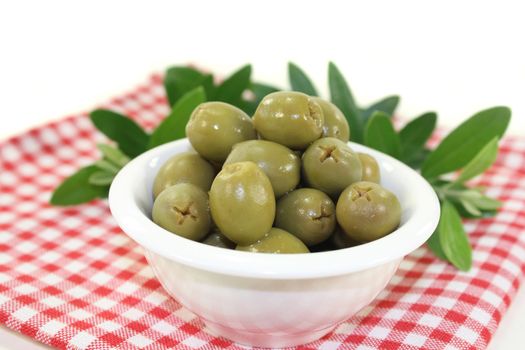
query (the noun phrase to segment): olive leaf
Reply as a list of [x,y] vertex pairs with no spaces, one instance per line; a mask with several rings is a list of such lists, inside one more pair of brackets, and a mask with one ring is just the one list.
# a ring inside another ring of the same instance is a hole
[[361,114],[355,102],[350,89],[344,77],[334,63],[330,61],[328,68],[328,78],[331,100],[341,111],[345,116],[349,124],[353,142],[363,143],[363,129],[364,125]]
[[170,107],[173,107],[178,100],[188,92],[200,86],[203,87],[207,97],[211,100],[214,98],[214,92],[215,88],[213,82],[213,75],[203,73],[196,69],[184,66],[176,66],[168,69],[166,71],[163,82]]
[[454,182],[462,183],[482,173],[490,167],[495,161],[497,157],[498,149],[498,139],[499,138],[495,137],[487,143],[479,152],[463,169],[458,177]]
[[472,250],[468,238],[461,221],[461,218],[458,213],[453,204],[446,200],[442,202],[441,209],[441,215],[437,230],[440,246],[444,255],[451,263],[459,269],[465,271],[469,270],[472,264]]
[[471,203],[479,209],[482,210],[496,210],[503,204],[499,201],[486,196],[476,190],[466,190],[460,193],[459,198],[464,201],[467,201]]
[[399,135],[402,150],[401,155],[402,160],[409,163],[421,150],[430,137],[435,128],[437,120],[437,115],[433,112],[428,112],[414,119],[408,123],[400,130]]
[[235,105],[242,101],[242,96],[243,92],[249,88],[250,84],[251,69],[251,65],[245,65],[222,82],[217,88],[215,98],[216,100],[225,102],[230,103]]
[[443,139],[439,145],[428,157],[423,164],[421,170],[423,176],[429,179],[454,171],[463,167],[491,140],[495,137],[500,138],[504,133],[510,120],[511,110],[506,107],[494,107],[477,113],[464,122]]
[[259,102],[267,95],[274,92],[280,91],[280,89],[273,86],[261,83],[252,82],[248,90],[252,91],[255,97],[255,101]]
[[469,201],[459,198],[459,201],[463,207],[468,213],[474,217],[478,217],[482,216],[482,213],[480,209],[479,209]]
[[304,71],[300,67],[290,61],[288,64],[288,74],[290,83],[292,90],[304,93],[311,96],[317,96],[318,94],[313,84]]
[[409,156],[408,159],[400,159],[412,168],[418,170],[416,169],[420,169],[422,165],[428,156],[431,152],[429,149],[423,148]]
[[91,120],[96,127],[109,138],[117,143],[119,148],[127,155],[132,158],[142,153],[147,149],[147,145],[149,141],[149,136],[141,127],[128,117],[112,111],[103,109],[98,109],[90,113]]
[[66,179],[55,189],[51,197],[50,202],[52,205],[59,206],[64,206],[75,205],[87,202],[97,198],[106,198],[109,190],[109,186],[97,186],[90,183],[89,179],[91,175],[99,171],[99,168],[93,165],[89,165],[77,171],[77,172]]
[[464,202],[458,200],[456,201],[450,201],[455,207],[461,217],[464,218],[476,219],[485,218],[489,218],[493,217],[498,213],[497,210],[485,210],[477,208],[472,211],[473,206],[470,202],[466,205],[470,205],[468,210],[464,207]]
[[365,145],[386,153],[396,158],[400,157],[401,146],[398,134],[395,131],[389,116],[385,112],[375,111],[365,127],[364,141]]
[[151,136],[148,148],[152,148],[165,143],[185,137],[185,127],[194,109],[201,103],[205,102],[206,98],[203,87],[198,87],[187,93],[175,103],[170,113],[157,127],[153,132]]
[[89,184],[99,186],[107,186],[111,185],[115,175],[114,173],[101,170],[103,171],[99,171],[92,173],[88,179]]
[[427,241],[427,245],[436,256],[437,257],[443,260],[447,260],[447,258],[443,250],[439,237],[439,233],[436,229]]
[[121,169],[118,166],[107,160],[103,159],[95,162],[94,165],[101,170],[114,174],[119,173],[117,172]]
[[97,148],[99,149],[103,156],[103,158],[107,159],[118,167],[122,167],[127,164],[130,160],[130,158],[123,153],[118,149],[109,145],[103,144],[97,144]]
[[394,96],[389,96],[374,103],[365,109],[363,109],[361,113],[363,121],[366,123],[375,111],[380,111],[385,113],[390,116],[392,116],[400,101],[400,97],[396,95],[392,95]]

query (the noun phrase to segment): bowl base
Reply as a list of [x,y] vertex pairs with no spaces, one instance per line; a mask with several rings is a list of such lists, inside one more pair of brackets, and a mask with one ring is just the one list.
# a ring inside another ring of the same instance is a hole
[[267,348],[278,348],[291,347],[306,344],[317,340],[333,330],[337,325],[332,326],[320,330],[289,334],[278,334],[256,333],[227,327],[205,320],[203,320],[208,331],[214,335],[223,337],[242,345]]

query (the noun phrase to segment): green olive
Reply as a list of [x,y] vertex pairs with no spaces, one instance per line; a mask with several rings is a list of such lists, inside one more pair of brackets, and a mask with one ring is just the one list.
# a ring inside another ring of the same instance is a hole
[[156,176],[153,187],[154,199],[167,187],[180,183],[189,183],[193,184],[207,192],[210,188],[215,174],[215,172],[211,164],[197,154],[189,152],[186,152],[175,155],[166,161],[159,170]]
[[376,183],[380,184],[380,171],[379,166],[376,160],[371,156],[367,154],[363,153],[357,153],[362,166],[362,181],[367,181]]
[[271,183],[276,197],[279,197],[292,190],[296,187],[300,179],[300,159],[289,149],[279,144],[273,142],[260,140],[250,140],[235,145],[233,149],[224,164],[229,164],[244,161],[251,161],[257,164],[260,169],[267,175]]
[[167,188],[159,194],[154,203],[152,213],[152,218],[155,223],[169,231],[176,234],[189,239],[198,241],[205,237],[210,230],[211,220],[208,202],[208,195],[200,188],[192,184],[186,183],[180,183]]
[[232,242],[225,236],[219,231],[216,229],[217,230],[211,232],[202,242],[202,243],[213,246],[223,248],[230,249],[234,249],[236,245]]
[[352,239],[361,242],[369,242],[380,238],[392,232],[399,226],[401,217],[401,206],[396,196],[391,192],[376,183],[361,181],[353,184],[343,191],[337,203],[336,210],[337,221],[347,235]]
[[307,148],[310,143],[322,136],[324,119],[321,107],[312,98],[305,94],[298,92],[287,92],[285,91],[272,93],[263,98],[256,111],[253,117],[254,125],[258,132],[264,139],[276,142],[295,150],[301,150]]
[[342,249],[359,245],[360,243],[357,241],[351,238],[338,226],[332,235],[329,240],[335,249]]
[[309,188],[302,188],[291,192],[280,199],[277,205],[275,226],[283,229],[293,234],[308,246],[315,245],[327,239],[332,233],[336,225],[335,206],[331,199],[324,193],[318,190]]
[[320,139],[311,144],[302,156],[302,170],[307,184],[311,187],[321,190],[333,198],[337,198],[342,191],[351,184],[361,180],[362,170],[361,164],[357,155],[346,143],[338,139],[329,137]]
[[275,196],[270,181],[263,171],[253,162],[239,162],[225,165],[213,181],[210,192],[210,207],[213,220],[221,232],[229,239],[237,244],[248,245],[263,237],[271,229],[275,216]]
[[237,245],[236,250],[260,253],[292,254],[295,253],[309,253],[309,251],[302,241],[290,233],[278,228],[272,228],[269,232],[256,242],[249,245]]
[[256,139],[256,133],[251,120],[248,115],[238,108],[229,104],[221,102],[207,102],[199,105],[193,112],[186,126],[186,134],[190,142],[197,152],[203,157],[211,161],[222,162],[226,159],[234,144],[251,139]]
[[349,125],[343,113],[339,109],[339,108],[332,103],[318,97],[312,97],[313,100],[318,103],[321,108],[323,112],[324,119],[323,132],[323,137],[334,137],[343,141],[348,142],[350,138],[350,130]]

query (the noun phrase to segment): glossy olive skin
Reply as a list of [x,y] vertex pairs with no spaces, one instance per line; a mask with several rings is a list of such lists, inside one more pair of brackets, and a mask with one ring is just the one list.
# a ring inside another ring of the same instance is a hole
[[224,165],[244,161],[251,161],[257,164],[260,169],[267,175],[272,185],[274,193],[277,198],[294,189],[298,184],[300,180],[300,158],[292,151],[286,147],[270,141],[258,140],[250,140],[235,145],[232,151],[226,160]]
[[263,171],[253,162],[239,162],[225,165],[213,181],[210,191],[210,208],[213,219],[220,231],[229,239],[237,244],[248,245],[263,237],[271,229],[275,216],[275,196],[270,181]]
[[330,137],[319,139],[309,146],[302,156],[302,172],[307,184],[311,187],[321,190],[333,198],[335,198],[347,187],[351,184],[361,180],[362,172],[361,164],[357,155],[347,144],[338,139]]
[[294,150],[302,150],[308,147],[309,144],[320,137],[323,131],[324,119],[321,107],[312,98],[305,94],[298,92],[291,92],[283,91],[269,94],[261,101],[253,117],[254,126],[263,139],[276,142]]
[[290,233],[278,228],[272,228],[268,233],[255,243],[248,245],[237,245],[236,250],[260,253],[289,254],[309,253],[309,249],[305,246],[303,242]]
[[325,240],[331,235],[334,230],[336,223],[335,206],[331,199],[324,193],[318,190],[310,188],[302,188],[291,192],[280,199],[277,204],[275,226],[283,229],[291,233],[297,237],[308,246],[316,245]]
[[256,139],[256,133],[252,122],[248,115],[238,108],[229,104],[221,102],[207,102],[199,105],[193,112],[186,126],[186,134],[190,142],[194,148],[200,155],[208,160],[222,163],[226,159],[234,144],[251,139]]
[[202,189],[192,184],[184,183],[180,183],[167,188],[159,194],[154,203],[152,211],[152,218],[155,223],[169,231],[186,238],[197,241],[202,239],[208,234],[211,224],[211,219],[208,202],[208,196]]
[[381,179],[379,166],[376,160],[371,156],[367,154],[363,153],[357,153],[362,166],[362,181],[367,181],[377,183],[379,184]]
[[175,155],[166,161],[159,170],[156,176],[153,187],[154,199],[167,187],[180,183],[189,183],[193,184],[207,192],[210,188],[215,175],[215,171],[212,165],[196,153],[188,152]]
[[350,128],[348,123],[344,115],[339,108],[330,102],[325,100],[318,97],[311,97],[315,102],[319,104],[323,112],[324,119],[323,132],[322,137],[334,137],[344,142],[348,142],[350,138]]
[[337,221],[348,237],[359,242],[369,242],[380,238],[392,232],[399,226],[401,217],[401,206],[397,198],[394,194],[383,187],[375,183],[362,181],[353,184],[343,191],[337,203],[336,210]]
[[202,242],[202,243],[213,246],[223,248],[229,249],[233,249],[237,246],[232,242],[218,230],[215,230],[210,233]]

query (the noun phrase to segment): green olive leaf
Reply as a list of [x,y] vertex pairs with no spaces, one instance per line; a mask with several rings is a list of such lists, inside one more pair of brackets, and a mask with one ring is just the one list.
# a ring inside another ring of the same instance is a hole
[[113,163],[107,160],[103,159],[95,162],[94,165],[101,170],[114,174],[119,173],[117,172],[121,169]]
[[459,197],[461,200],[468,201],[481,210],[495,210],[501,207],[502,203],[497,200],[484,195],[478,191],[470,189],[472,190],[466,190],[462,192]]
[[236,105],[242,100],[242,96],[243,92],[249,88],[250,84],[251,70],[252,70],[251,65],[245,65],[222,82],[217,88],[215,98],[216,100],[225,102]]
[[452,203],[462,218],[478,219],[481,218],[489,218],[494,216],[497,214],[497,210],[493,209],[482,209],[477,207],[477,206],[467,199],[463,198],[459,196],[453,197],[448,197],[447,195],[446,199]]
[[109,160],[109,161],[115,165],[120,168],[127,164],[130,160],[130,158],[120,151],[120,150],[109,145],[103,144],[97,144],[97,148],[100,150],[103,155],[103,157]]
[[250,84],[249,90],[253,93],[255,97],[255,101],[259,102],[267,95],[274,92],[280,91],[280,89],[276,87],[269,85],[261,83],[254,82]]
[[492,198],[486,196],[482,196],[482,197],[477,199],[473,201],[473,204],[478,208],[484,211],[494,211],[498,209],[502,206],[502,202]]
[[464,122],[445,137],[436,149],[427,158],[422,167],[422,175],[428,179],[457,170],[463,167],[491,140],[495,137],[501,138],[505,131],[510,120],[511,110],[506,107],[494,107],[477,113]]
[[328,69],[328,80],[331,100],[342,112],[345,116],[349,124],[353,142],[363,143],[363,129],[364,123],[360,112],[355,102],[350,89],[344,77],[334,63],[330,61]]
[[300,67],[290,61],[288,64],[288,72],[289,80],[292,90],[304,93],[311,96],[319,96],[313,84],[304,71]]
[[99,186],[110,186],[114,178],[115,174],[110,172],[104,171],[97,171],[90,175],[88,179],[89,184]]
[[459,198],[459,201],[463,207],[468,213],[474,217],[478,217],[482,216],[482,212],[474,205],[469,201]]
[[128,156],[133,158],[142,153],[147,149],[147,145],[149,141],[149,136],[141,127],[128,117],[109,110],[98,109],[90,113],[91,120],[96,127],[109,138],[117,143],[119,148]]
[[170,113],[157,127],[152,134],[149,143],[149,149],[165,143],[185,137],[185,127],[193,111],[197,106],[206,101],[206,97],[203,87],[198,87],[187,93],[175,103]]
[[408,165],[414,169],[420,169],[422,165],[430,153],[431,151],[428,149],[424,148],[412,154],[408,159],[402,161],[404,162]]
[[364,140],[364,144],[368,146],[388,154],[396,158],[400,157],[401,146],[398,134],[395,131],[390,118],[385,112],[376,111],[369,120],[365,129]]
[[402,153],[401,159],[406,162],[410,161],[424,146],[432,134],[436,126],[437,116],[433,111],[422,115],[414,119],[408,123],[399,131]]
[[99,168],[93,165],[89,165],[77,171],[77,172],[66,179],[54,190],[49,203],[56,206],[64,206],[75,205],[87,202],[97,198],[106,198],[109,190],[109,186],[97,186],[90,183],[89,179],[91,175],[99,171]]
[[478,153],[462,170],[455,182],[462,183],[481,174],[491,166],[495,161],[497,157],[498,151],[498,139],[499,138],[495,137],[487,143]]
[[472,250],[468,238],[461,221],[459,214],[452,203],[446,200],[442,202],[441,209],[441,215],[437,230],[441,247],[443,252],[447,259],[449,261],[460,270],[467,271],[471,268],[472,262]]
[[170,107],[173,107],[178,100],[188,92],[200,86],[203,87],[208,99],[213,100],[215,88],[213,82],[213,75],[209,74],[205,74],[193,68],[184,66],[177,66],[167,69],[164,78],[164,85],[167,97]]
[[366,123],[375,111],[380,111],[392,116],[400,101],[400,97],[396,95],[392,95],[394,96],[389,96],[372,104],[361,112],[363,121]]
[[443,250],[439,237],[439,233],[436,229],[426,243],[431,250],[438,258],[446,261],[448,260]]

